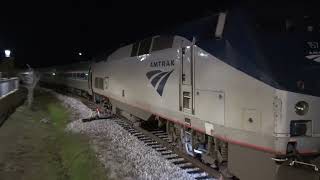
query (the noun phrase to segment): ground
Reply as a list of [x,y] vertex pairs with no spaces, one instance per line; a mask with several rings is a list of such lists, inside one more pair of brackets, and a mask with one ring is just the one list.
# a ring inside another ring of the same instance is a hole
[[24,105],[18,108],[4,124],[0,129],[0,180],[44,180],[54,180],[58,179],[65,180],[88,180],[92,179],[97,180],[102,180],[107,179],[108,172],[97,159],[95,154],[89,145],[89,139],[83,134],[76,134],[65,131],[66,124],[70,121],[72,114],[66,110],[58,100],[48,92],[38,90],[35,94],[34,104],[31,110]]

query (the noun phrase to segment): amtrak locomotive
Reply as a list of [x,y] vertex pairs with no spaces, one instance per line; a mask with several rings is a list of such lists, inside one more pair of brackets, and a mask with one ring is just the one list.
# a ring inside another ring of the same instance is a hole
[[[165,128],[176,145],[192,156],[198,157],[205,163],[210,165],[214,168],[219,168],[224,176],[234,176],[241,179],[276,179],[280,163],[306,167],[317,171],[316,159],[320,149],[320,83],[318,78],[320,65],[319,29],[312,25],[298,26],[294,31],[294,19],[289,23],[288,19],[283,18],[277,29],[268,29],[269,24],[247,12],[233,10],[205,18],[193,23],[187,24],[169,34],[150,37],[118,49],[105,58],[91,64],[86,71],[88,78],[83,80],[84,87],[80,90],[92,96],[97,101],[103,100],[112,107],[112,111],[134,120],[142,120],[157,121],[159,126]],[[70,81],[64,86],[73,87]],[[51,71],[46,72],[53,78]],[[62,83],[63,78],[56,82]]]

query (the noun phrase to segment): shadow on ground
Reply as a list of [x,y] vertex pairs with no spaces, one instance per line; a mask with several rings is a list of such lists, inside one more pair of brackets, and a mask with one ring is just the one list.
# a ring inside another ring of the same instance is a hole
[[69,112],[63,107],[59,101],[48,92],[37,90],[35,94],[35,98],[32,110],[23,105],[16,110],[0,129],[0,179],[3,180],[44,180],[42,179],[51,180],[61,179],[87,180],[93,179],[95,180],[106,179],[107,173],[100,163],[98,162],[94,153],[89,147],[89,142],[87,137],[83,135],[67,133],[64,129],[70,118]]

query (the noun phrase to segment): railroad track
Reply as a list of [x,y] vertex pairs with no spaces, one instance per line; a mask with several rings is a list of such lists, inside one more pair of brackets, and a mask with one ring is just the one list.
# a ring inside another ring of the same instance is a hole
[[116,123],[126,130],[131,134],[136,137],[146,145],[158,152],[166,159],[172,163],[185,171],[196,179],[198,180],[207,179],[216,179],[220,176],[219,172],[205,165],[198,160],[186,154],[171,144],[172,142],[168,135],[165,131],[158,129],[148,130],[148,131],[136,125],[128,120],[124,119],[120,117],[119,119],[115,120]]
[[[145,145],[150,147],[161,154],[167,160],[180,168],[185,171],[193,177],[198,180],[214,180],[220,178],[220,173],[216,170],[204,164],[197,159],[188,155],[172,144],[171,140],[166,132],[160,129],[152,129],[148,128],[148,130],[142,128],[131,121],[123,117],[117,116],[119,118],[109,118],[114,120],[117,124],[144,143]],[[95,111],[98,106],[94,103],[83,98],[79,98],[86,106]]]

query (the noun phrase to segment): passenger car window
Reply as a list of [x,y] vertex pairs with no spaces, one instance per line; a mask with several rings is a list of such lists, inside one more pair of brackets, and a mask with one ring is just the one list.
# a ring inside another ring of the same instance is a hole
[[158,36],[153,39],[152,52],[155,51],[161,50],[163,49],[172,48],[173,40],[173,36]]
[[95,88],[98,88],[98,78],[96,76],[95,81]]
[[149,39],[144,39],[144,40],[140,42],[140,45],[138,55],[148,54],[149,52],[152,40],[151,38],[147,38]]
[[109,79],[109,77],[105,77],[104,80],[104,89],[108,89]]
[[95,79],[95,85],[94,83],[95,87],[95,88],[103,90],[104,88],[104,84],[103,80],[104,82],[103,78],[97,77]]
[[104,89],[104,85],[103,78],[99,78],[99,89],[103,90]]
[[85,80],[86,78],[85,73],[81,73],[80,76],[82,80]]

